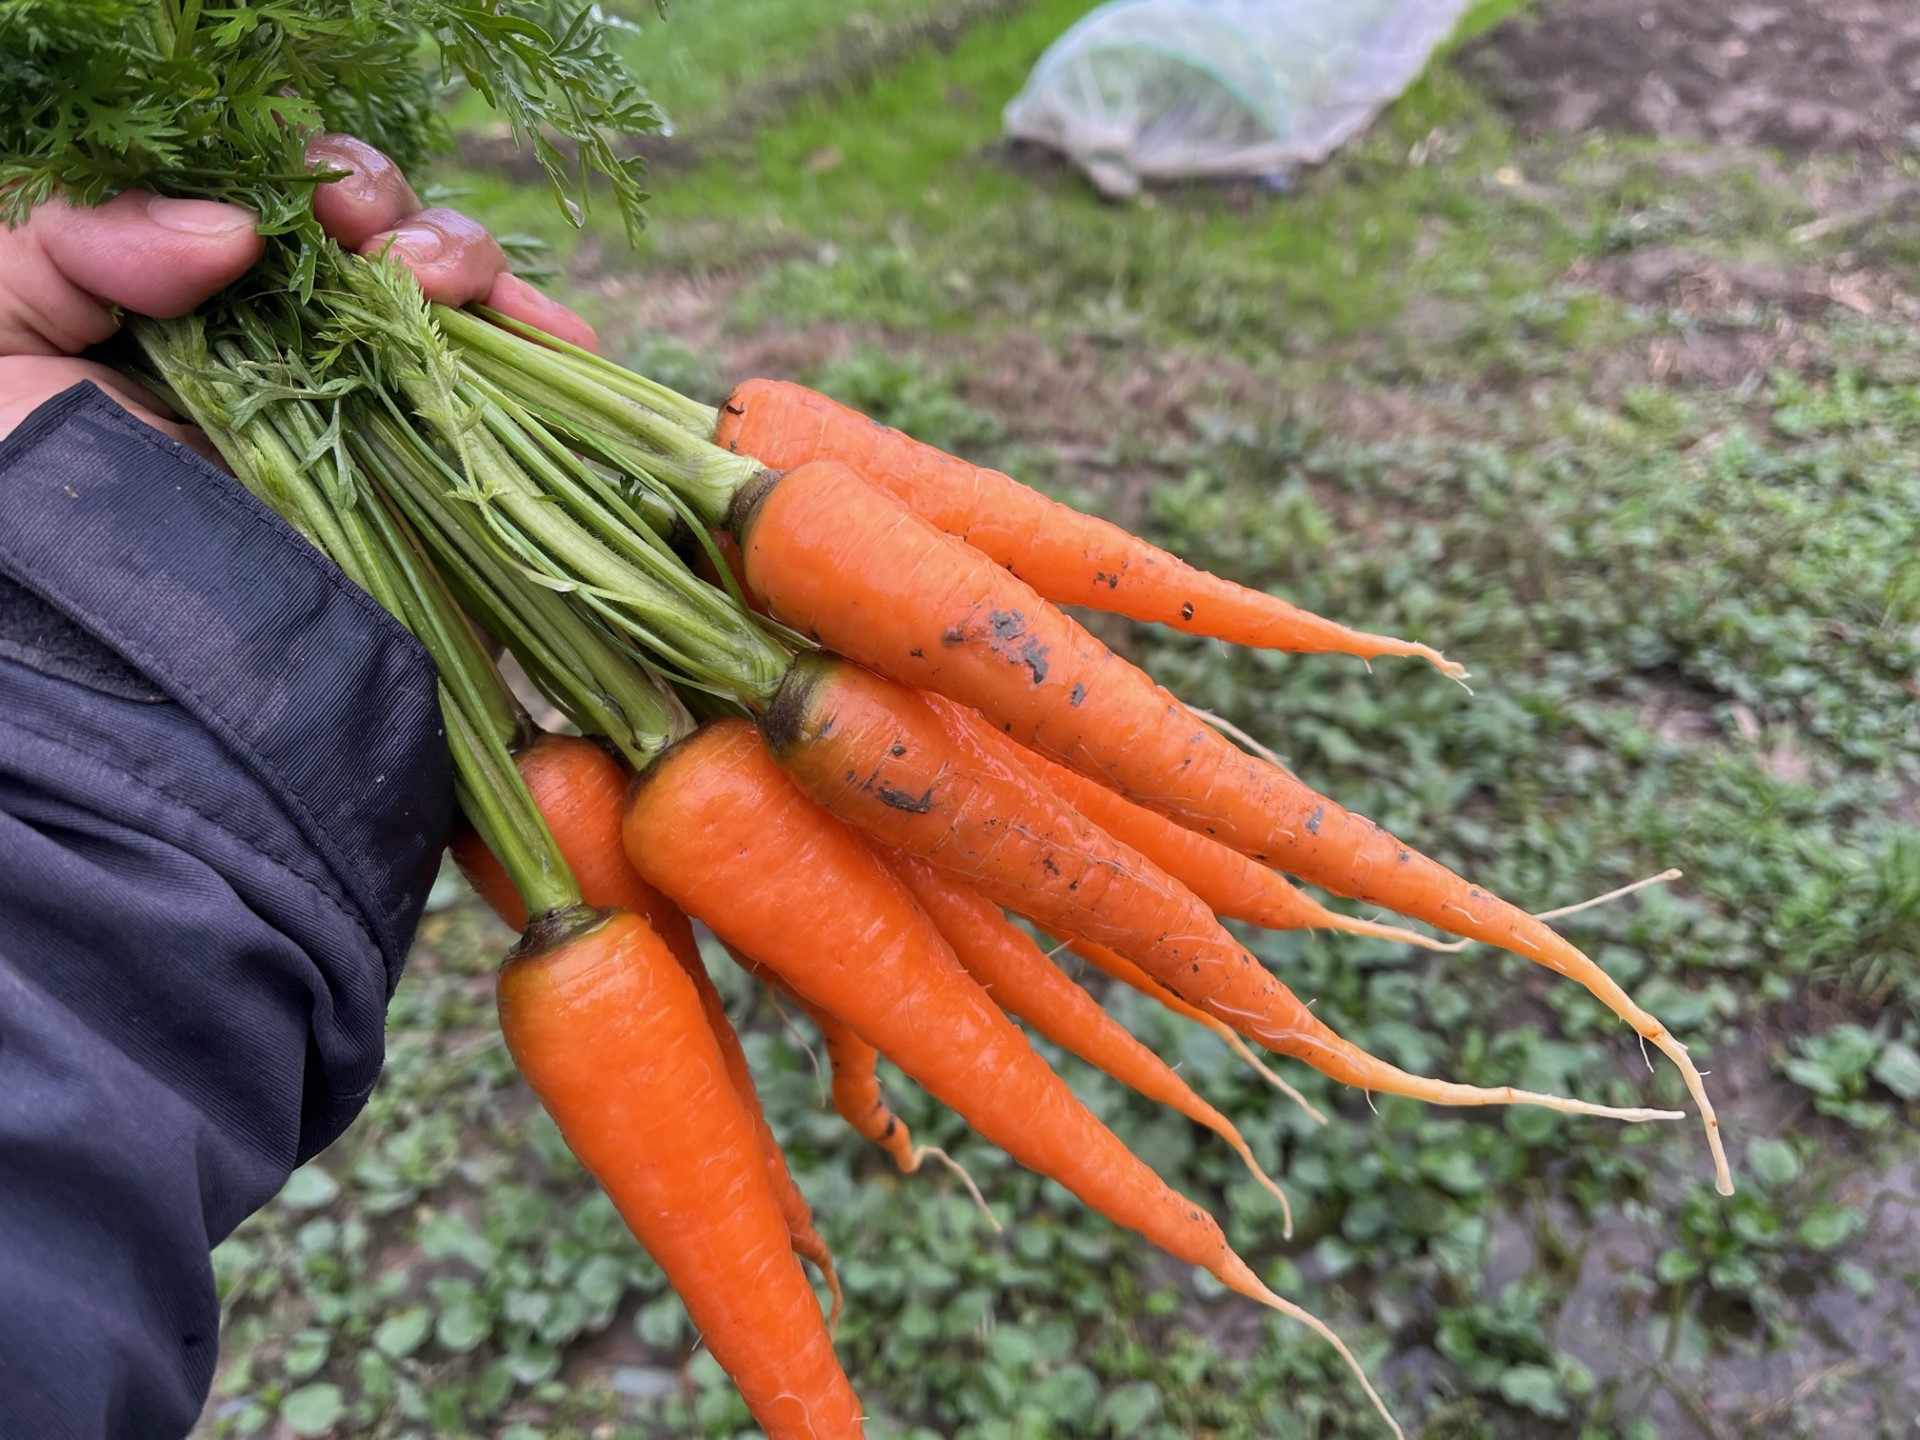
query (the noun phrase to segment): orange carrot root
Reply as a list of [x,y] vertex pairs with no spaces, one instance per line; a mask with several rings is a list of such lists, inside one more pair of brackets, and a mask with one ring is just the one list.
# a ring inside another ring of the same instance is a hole
[[672,1283],[715,1357],[729,1372],[765,1433],[783,1440],[853,1439],[861,1433],[860,1408],[838,1364],[816,1295],[792,1249],[789,1229],[746,1104],[731,1083],[719,1045],[706,1021],[697,987],[660,937],[639,916],[581,909],[588,926],[555,943],[517,950],[498,973],[497,990],[502,1033],[516,1064],[574,1152]]
[[[1683,1045],[1591,959],[1547,926],[1198,723],[1179,701],[983,552],[939,529],[838,464],[815,462],[784,473],[735,518],[750,583],[780,620],[861,665],[981,712],[1006,736],[1254,859],[1339,894],[1509,949],[1578,981],[1674,1062],[1699,1110],[1721,1193],[1733,1191],[1723,1138],[1702,1078]],[[1272,1025],[1273,1005],[1237,1007],[1260,1025],[1231,1023],[1263,1044],[1320,1064],[1338,1063],[1342,1080],[1361,1086],[1361,1067],[1297,1013],[1285,1027]],[[1438,1093],[1403,1076],[1369,1087],[1426,1097]],[[1192,997],[1231,1022],[1227,1007],[1195,989]],[[856,556],[888,555],[886,566],[862,566]],[[1258,981],[1236,965],[1234,980]]]
[[1259,1167],[1238,1128],[1115,1019],[1036,945],[1028,934],[1010,922],[995,903],[926,862],[902,853],[890,857],[894,870],[953,949],[960,962],[1003,1011],[1053,1043],[1143,1095],[1208,1128],[1225,1140],[1282,1206],[1284,1236],[1292,1234],[1291,1205],[1283,1191]]
[[1336,653],[1359,657],[1404,656],[1425,659],[1457,681],[1467,672],[1428,646],[1350,628],[1201,570],[1106,521],[1073,510],[999,472],[968,464],[795,384],[755,378],[737,386],[721,408],[712,437],[716,445],[757,459],[772,470],[790,470],[818,462],[839,463],[932,525],[962,540],[1057,604],[1075,604],[1238,644],[1308,653]]
[[[1205,1210],[1171,1188],[1094,1117],[964,968],[910,893],[867,842],[806,799],[782,773],[750,725],[718,720],[669,750],[634,786],[624,829],[629,856],[644,876],[729,942],[776,969],[803,997],[840,1015],[925,1088],[1018,1162],[1053,1179],[1114,1222],[1133,1229],[1174,1257],[1216,1273],[1232,1253],[1219,1226]],[[839,954],[821,955],[806,918],[829,916],[860,944],[850,964]]]
[[[619,762],[597,744],[582,737],[553,733],[540,735],[516,754],[514,761],[589,905],[627,911],[644,919],[663,940],[698,992],[705,1016],[724,1057],[729,1078],[752,1119],[777,1197],[788,1220],[793,1251],[816,1266],[831,1295],[833,1329],[843,1308],[843,1294],[829,1247],[817,1231],[808,1203],[791,1174],[778,1141],[766,1119],[741,1044],[701,958],[691,925],[684,914],[638,875],[624,853],[620,826],[629,776]],[[451,847],[456,862],[491,908],[518,931],[526,925],[524,906],[504,868],[471,827],[462,827]]]
[[1122,955],[1092,942],[1054,935],[1058,942],[1052,955],[1065,948],[1101,972],[1161,1004],[1164,1008],[1211,1031],[1239,1058],[1317,1124],[1324,1127],[1329,1119],[1263,1060],[1229,1025],[1185,1002]]

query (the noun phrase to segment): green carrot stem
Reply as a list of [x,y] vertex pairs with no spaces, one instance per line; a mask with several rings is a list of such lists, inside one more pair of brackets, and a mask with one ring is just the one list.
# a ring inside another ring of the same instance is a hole
[[620,441],[647,454],[646,471],[674,490],[709,528],[723,525],[736,495],[763,471],[757,462],[711,445],[711,424],[704,435],[694,434],[626,391],[633,387],[608,384],[600,370],[589,370],[571,358],[490,325],[476,317],[450,311],[440,318],[463,363],[589,450],[600,440]]
[[[748,610],[744,593],[715,542],[712,530],[683,498],[670,488],[657,489],[651,471],[658,457],[617,440],[588,436],[597,458],[628,477],[645,477],[646,482],[634,488],[636,497],[644,497],[670,517],[667,527],[651,525],[623,489],[599,473],[591,462],[559,440],[543,421],[486,379],[472,375],[460,393],[493,402],[485,413],[498,439],[595,535],[697,606],[713,604],[712,589],[690,573],[678,550],[659,537],[676,528],[686,533],[709,560],[728,599],[720,608],[733,615]],[[792,650],[806,648],[810,641],[773,621],[759,621],[760,626]],[[502,414],[514,423],[501,424]]]
[[[428,648],[441,675],[438,693],[453,755],[463,808],[494,849],[534,915],[580,903],[577,886],[508,753],[523,718],[492,663],[417,548],[352,473],[334,477],[346,503],[322,495],[319,477],[303,459],[324,431],[301,399],[278,400],[268,407],[249,406],[247,393],[232,365],[234,348],[223,345],[225,373],[207,352],[196,321],[134,321],[137,336],[170,387],[229,460],[242,483],[285,516]],[[243,411],[255,417],[241,424],[233,421]]]
[[548,827],[522,781],[507,750],[498,737],[475,725],[442,687],[441,697],[455,769],[457,794],[464,813],[518,889],[531,919],[583,903],[579,888]]
[[443,494],[459,480],[417,433],[381,409],[356,417],[351,444],[389,488],[387,492],[428,545],[452,587],[468,599],[468,607],[492,633],[505,642],[544,691],[584,730],[606,736],[640,769],[692,727],[691,717],[553,590],[526,581],[498,559],[484,535],[475,533],[471,508],[447,501]]
[[[340,512],[340,527],[366,589],[410,629],[432,656],[442,681],[468,716],[512,747],[525,738],[531,727],[526,715],[413,534],[390,513],[351,470],[342,479],[346,502]],[[307,403],[289,401],[275,404],[261,423],[271,424],[307,463],[317,443],[315,420]]]
[[[691,575],[677,557],[665,557],[646,574],[563,511],[499,440],[492,425],[471,422],[492,407],[485,400],[449,411],[429,387],[403,377],[410,403],[441,439],[460,454],[470,483],[466,489],[506,551],[517,556],[531,574],[577,594],[583,603],[694,682],[769,700],[786,668],[786,652],[762,632],[752,617]],[[676,577],[671,584],[659,578],[664,573]]]
[[[481,382],[461,388],[460,395],[487,426],[503,449],[544,492],[560,504],[574,520],[628,563],[671,586],[678,563],[672,549],[624,501],[615,489],[556,439],[510,397]],[[664,558],[671,568],[661,567]]]
[[[656,412],[697,437],[709,440],[718,426],[718,410],[691,399],[650,378],[631,371],[600,356],[484,306],[471,306],[472,313],[496,327],[557,352],[590,376]],[[469,333],[455,322],[448,332]]]

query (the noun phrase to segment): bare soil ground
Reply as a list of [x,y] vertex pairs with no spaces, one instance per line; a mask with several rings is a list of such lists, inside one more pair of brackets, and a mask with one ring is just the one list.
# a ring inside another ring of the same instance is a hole
[[1756,144],[1803,152],[1868,150],[1891,156],[1920,143],[1920,8],[1906,0],[1577,0],[1499,26],[1470,51],[1463,63],[1494,88],[1530,130],[1571,133],[1595,127],[1651,133],[1662,138]]

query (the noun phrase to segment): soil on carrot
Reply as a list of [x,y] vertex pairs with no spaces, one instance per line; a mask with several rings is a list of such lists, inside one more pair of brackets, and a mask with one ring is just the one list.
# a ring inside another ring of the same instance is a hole
[[[793,29],[791,64],[748,71],[727,23],[700,18],[679,51],[745,83],[669,70],[692,131],[753,137],[661,175],[647,250],[552,222],[547,198],[483,168],[453,176],[497,228],[540,232],[611,353],[709,402],[757,372],[801,378],[891,423],[1100,510],[1207,566],[1358,625],[1439,643],[1474,668],[1474,696],[1414,667],[1247,654],[1111,622],[1101,631],[1189,699],[1251,731],[1319,787],[1517,901],[1558,906],[1674,865],[1685,878],[1563,922],[1566,930],[1694,1048],[1718,1101],[1742,1193],[1713,1195],[1696,1130],[1369,1104],[1291,1072],[1334,1123],[1311,1126],[1212,1039],[1122,992],[1112,1009],[1240,1127],[1296,1205],[1295,1239],[1226,1146],[1063,1059],[1070,1082],[1173,1184],[1208,1203],[1265,1279],[1342,1330],[1414,1434],[1447,1440],[1881,1440],[1920,1413],[1915,1124],[1920,1114],[1920,165],[1910,148],[1912,8],[1891,0],[1548,0],[1444,60],[1357,144],[1284,194],[1187,186],[1114,207],[1062,169],[1007,164],[998,109],[1086,2],[737,0]],[[492,970],[509,937],[447,882],[393,1004],[387,1071],[365,1118],[217,1253],[228,1328],[203,1433],[661,1440],[742,1434],[747,1417],[669,1293],[514,1080],[491,1016]],[[898,1176],[826,1107],[810,1035],[715,954],[716,976],[848,1290],[840,1348],[880,1440],[1358,1439],[1381,1431],[1325,1346],[1155,1255],[994,1153],[890,1071],[887,1094],[916,1134],[960,1157],[1009,1226],[997,1237],[944,1175]],[[1250,938],[1287,983],[1357,1042],[1412,1070],[1627,1103],[1673,1103],[1678,1089],[1588,997],[1515,959],[1297,936]],[[965,10],[954,34],[862,51],[877,36]],[[755,97],[808,68],[771,116]],[[1774,135],[1805,100],[1827,119]]]
[[1890,157],[1920,145],[1920,11],[1903,0],[1579,0],[1513,19],[1493,31],[1464,58],[1467,71],[1484,78],[1525,131],[1581,132],[1592,128],[1639,131],[1667,140],[1732,142],[1802,152],[1863,150]]

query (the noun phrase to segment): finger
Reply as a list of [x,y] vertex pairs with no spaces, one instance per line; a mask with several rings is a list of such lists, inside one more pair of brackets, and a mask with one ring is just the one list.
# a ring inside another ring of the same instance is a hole
[[389,253],[412,270],[427,298],[456,307],[486,297],[507,267],[507,257],[484,226],[456,211],[437,207],[423,210],[405,219],[399,226],[368,238],[357,247],[360,254],[374,256]]
[[322,229],[346,250],[359,251],[370,238],[388,231],[422,209],[418,198],[398,166],[382,152],[360,140],[344,135],[320,134],[307,145],[306,159],[310,168],[344,172],[339,179],[316,185],[311,208]]
[[145,191],[128,191],[96,207],[77,207],[58,197],[36,208],[24,226],[0,233],[0,352],[18,354],[62,354],[99,341],[114,331],[113,305],[161,318],[185,314],[241,276],[259,257],[264,243],[256,231],[257,216],[243,207],[208,201],[157,197]]
[[501,274],[495,281],[484,301],[490,308],[565,342],[598,353],[599,343],[592,327],[574,311],[549,297],[527,282],[511,274]]

